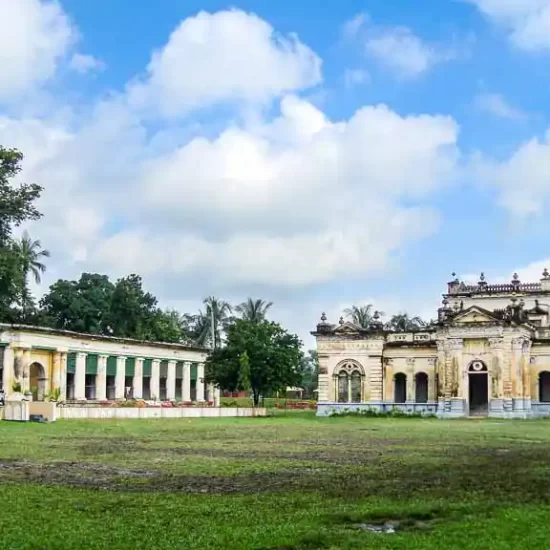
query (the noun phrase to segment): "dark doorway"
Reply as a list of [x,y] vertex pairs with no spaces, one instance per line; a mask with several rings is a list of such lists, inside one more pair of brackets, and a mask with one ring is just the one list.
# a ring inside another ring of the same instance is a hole
[[394,378],[394,403],[406,403],[407,387],[407,379],[406,375],[402,373],[397,373]]
[[417,373],[415,377],[415,399],[416,403],[427,403],[428,399],[428,375],[425,373]]
[[484,372],[469,372],[469,403],[470,415],[474,416],[477,415],[486,415],[488,411],[488,375],[486,371]]
[[540,373],[539,378],[539,401],[545,403],[550,402],[550,372],[545,371]]

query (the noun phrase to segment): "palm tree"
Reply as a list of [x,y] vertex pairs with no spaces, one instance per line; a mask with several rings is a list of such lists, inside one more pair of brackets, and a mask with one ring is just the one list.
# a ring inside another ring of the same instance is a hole
[[235,307],[235,311],[241,314],[242,319],[258,323],[264,321],[266,317],[267,311],[273,304],[272,302],[266,302],[260,299],[254,300],[248,297],[247,301],[242,303]]
[[199,312],[199,317],[202,317],[199,323],[205,344],[208,340],[213,348],[218,347],[221,342],[222,333],[225,329],[231,320],[232,306],[227,302],[211,296],[202,301],[206,307],[206,313]]
[[387,324],[385,328],[398,332],[402,332],[418,330],[426,327],[427,323],[419,317],[417,316],[411,318],[405,313],[401,313],[393,316]]
[[21,303],[24,319],[31,313],[34,307],[34,301],[28,286],[28,277],[30,273],[38,285],[41,281],[41,275],[46,271],[46,266],[40,261],[51,256],[48,250],[43,249],[39,240],[33,240],[26,231],[25,231],[20,239],[16,240],[13,245],[13,248],[18,257],[23,276],[23,286],[21,290]]
[[372,310],[373,306],[372,304],[368,304],[364,306],[358,306],[354,305],[350,308],[346,308],[344,311],[344,315],[354,324],[361,328],[365,329],[369,328],[372,322],[373,318]]
[[45,272],[46,267],[40,260],[43,258],[49,258],[50,254],[48,250],[42,249],[41,242],[38,240],[33,240],[26,231],[25,231],[22,237],[14,242],[14,248],[19,257],[24,275],[26,280],[29,273],[32,273],[36,283],[39,284],[41,281],[41,275]]

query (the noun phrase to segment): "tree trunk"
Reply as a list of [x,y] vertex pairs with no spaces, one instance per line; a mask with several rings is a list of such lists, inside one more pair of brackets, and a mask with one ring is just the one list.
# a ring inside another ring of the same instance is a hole
[[256,407],[258,406],[259,402],[259,394],[254,388],[253,391],[253,406]]

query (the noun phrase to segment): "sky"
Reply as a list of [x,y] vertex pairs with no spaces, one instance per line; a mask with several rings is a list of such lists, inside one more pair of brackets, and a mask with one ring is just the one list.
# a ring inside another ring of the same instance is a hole
[[37,182],[45,188],[38,205],[44,218],[24,227],[52,253],[44,280],[35,290],[39,297],[58,278],[78,278],[81,272],[107,273],[112,279],[138,272],[163,306],[194,313],[209,294],[237,303],[250,296],[275,302],[270,315],[312,345],[310,334],[324,310],[333,323],[349,305],[371,303],[383,312],[433,317],[453,271],[468,281],[485,272],[488,282],[507,281],[516,270],[525,282],[539,281],[544,267],[549,266],[550,189],[550,0],[341,0],[337,2],[252,0],[237,2],[166,0],[139,3],[132,0],[0,0],[0,145],[21,149],[25,156],[20,181]]

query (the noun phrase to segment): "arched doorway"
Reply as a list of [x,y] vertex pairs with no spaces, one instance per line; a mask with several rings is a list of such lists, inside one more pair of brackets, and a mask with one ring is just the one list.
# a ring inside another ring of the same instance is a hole
[[394,378],[394,403],[405,403],[407,399],[406,400],[407,390],[407,376],[403,373],[397,373]]
[[415,375],[415,403],[427,403],[428,399],[428,374],[421,372]]
[[29,371],[29,389],[33,395],[33,399],[38,401],[42,401],[45,399],[46,391],[46,384],[47,380],[45,368],[41,364],[37,362],[33,362],[30,366]]
[[539,402],[544,403],[550,403],[550,372],[544,371],[539,374]]
[[471,416],[482,416],[487,414],[488,410],[489,389],[488,386],[488,371],[486,366],[482,361],[476,360],[471,363],[468,370],[469,386],[469,411]]

